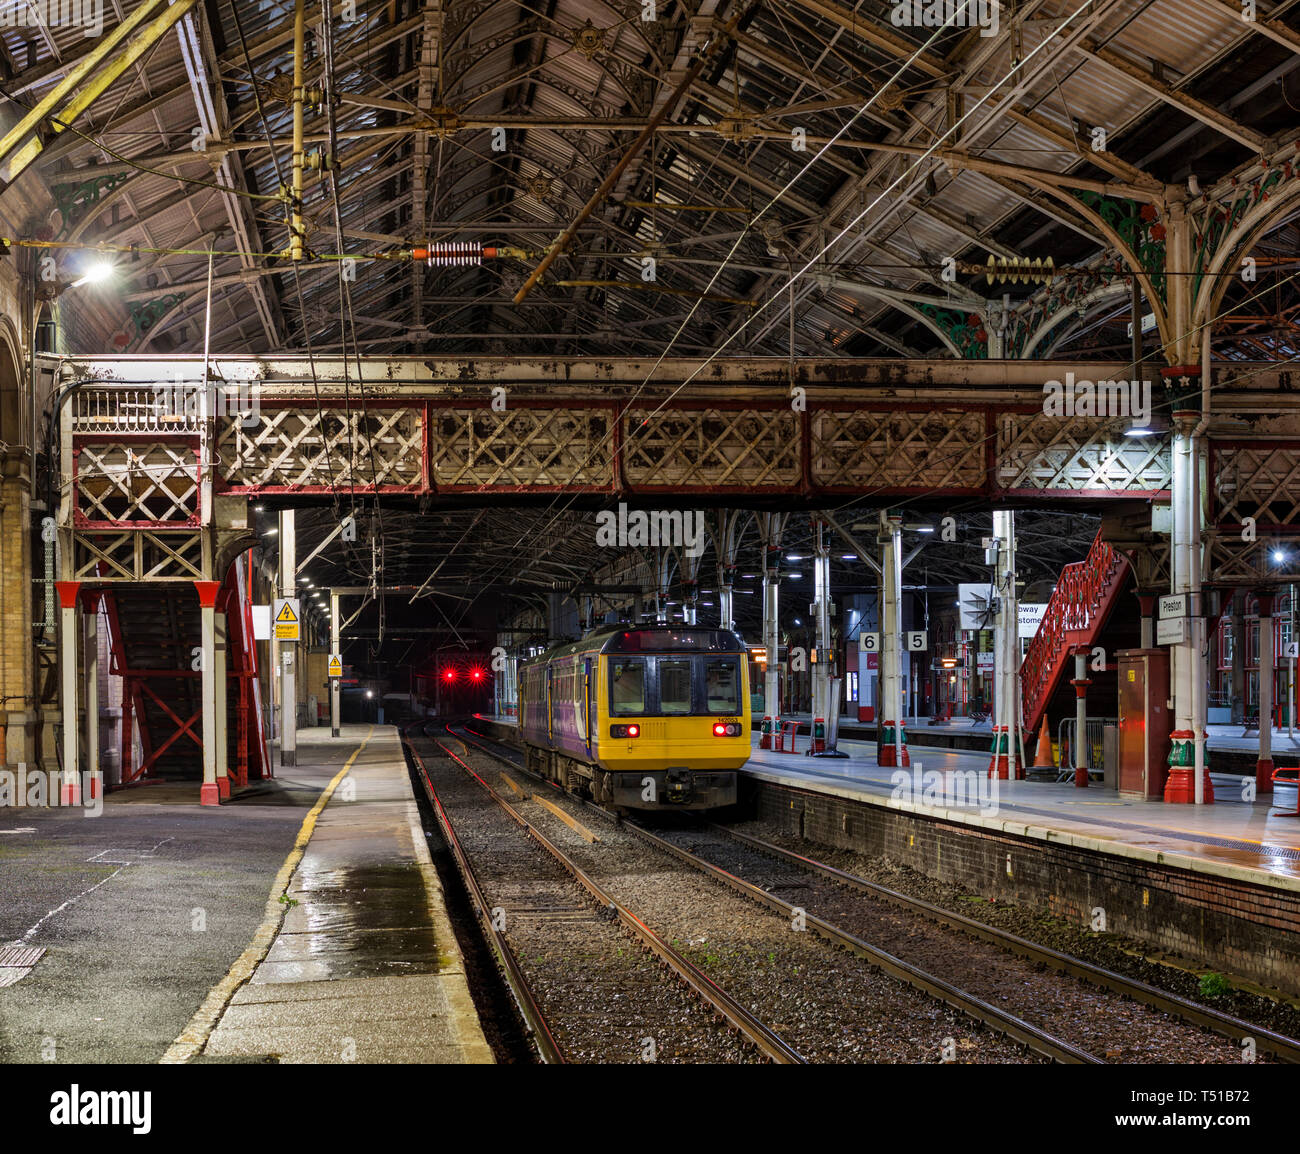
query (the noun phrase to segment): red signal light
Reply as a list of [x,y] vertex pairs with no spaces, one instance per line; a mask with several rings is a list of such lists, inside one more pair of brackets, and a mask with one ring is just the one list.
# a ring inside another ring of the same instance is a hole
[[454,670],[449,669],[445,671],[444,677],[446,681],[451,682],[455,680],[455,674]]
[[474,668],[471,672],[472,679],[479,682],[483,677],[483,671],[478,668]]

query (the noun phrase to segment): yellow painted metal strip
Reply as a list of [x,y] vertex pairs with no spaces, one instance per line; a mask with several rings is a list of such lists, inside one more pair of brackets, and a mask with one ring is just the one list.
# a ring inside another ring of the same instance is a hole
[[597,843],[600,839],[593,832],[549,801],[535,794],[532,800],[552,813],[582,837],[589,843]]
[[116,48],[133,30],[144,22],[152,13],[164,4],[164,0],[147,0],[102,39],[64,75],[62,79],[0,140],[0,159],[6,156],[39,125],[44,118],[69,94],[75,91],[86,76]]
[[[158,16],[133,36],[122,52],[76,85],[74,97],[59,110],[51,128],[56,133],[64,130],[63,125],[71,123],[108,89],[124,73],[141,58],[181,19],[197,4],[197,0],[173,0]],[[4,179],[13,182],[44,148],[40,138],[30,134],[48,116],[47,97],[0,142],[0,157],[13,153],[4,169]],[[158,5],[146,3],[115,29],[109,38],[115,47],[127,32],[137,28],[141,17]],[[90,67],[98,67],[113,46],[105,44],[96,48],[89,59]],[[79,72],[85,76],[87,61],[83,60],[55,90],[63,89],[58,98],[67,92],[66,82]],[[14,152],[15,145],[25,137],[23,145]],[[24,128],[35,117],[35,125]]]

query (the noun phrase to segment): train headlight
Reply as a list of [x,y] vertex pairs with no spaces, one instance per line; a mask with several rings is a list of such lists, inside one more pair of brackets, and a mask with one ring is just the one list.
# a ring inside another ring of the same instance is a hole
[[639,737],[640,731],[639,725],[633,724],[628,724],[624,725],[611,725],[610,730],[611,737],[616,738],[635,738]]
[[741,724],[737,723],[726,723],[718,722],[713,725],[713,735],[721,737],[731,737],[740,736],[743,732]]

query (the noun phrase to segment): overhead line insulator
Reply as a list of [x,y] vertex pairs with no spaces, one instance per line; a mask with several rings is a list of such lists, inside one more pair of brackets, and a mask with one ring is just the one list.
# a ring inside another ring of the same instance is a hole
[[1028,283],[1048,283],[1056,276],[1053,258],[1049,256],[1044,262],[1041,258],[1036,258],[1031,261],[1027,258],[1007,258],[990,255],[985,266],[987,283],[991,285],[996,282]]
[[527,259],[534,255],[527,250],[508,246],[485,246],[476,242],[441,242],[436,244],[411,248],[410,253],[412,260],[424,260],[428,266],[479,266],[485,260],[508,258]]
[[[423,260],[430,266],[479,266],[489,253],[482,244],[471,242],[445,242],[441,244],[412,248],[412,259]],[[492,250],[490,255],[495,257],[496,251]]]

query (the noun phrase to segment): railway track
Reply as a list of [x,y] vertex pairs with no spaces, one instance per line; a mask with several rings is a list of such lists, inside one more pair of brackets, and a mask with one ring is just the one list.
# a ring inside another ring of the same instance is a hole
[[1253,1038],[1258,1053],[1266,1054],[1286,1063],[1300,1063],[1300,1041],[1062,952],[871,881],[745,833],[708,822],[710,832],[839,885],[924,918],[1028,960],[1234,1040]]
[[[714,881],[721,882],[746,897],[773,910],[789,922],[857,956],[911,990],[942,1003],[965,1018],[982,1024],[1039,1058],[1068,1063],[1098,1063],[1100,1059],[950,984],[890,955],[793,904],[766,893],[633,822],[618,822],[622,829],[660,854],[668,854]],[[500,753],[500,747],[471,730],[453,733],[480,751],[519,772],[525,772],[516,758]],[[612,823],[615,819],[602,808],[581,802],[585,811],[599,815]]]
[[[639,837],[756,902],[783,913],[812,906],[825,910],[824,918],[805,910],[809,928],[904,980],[1056,1061],[1165,1060],[1150,1047],[1162,1046],[1163,1025],[1149,1013],[1144,1021],[1129,1011],[1098,1014],[1097,991],[1131,1001],[1170,1020],[1232,1040],[1238,1046],[1250,1038],[1257,1052],[1285,1062],[1300,1061],[1300,1042],[1120,974],[898,892],[746,834],[709,823],[660,835],[630,821],[626,826]],[[915,951],[917,924],[936,927],[947,935],[952,964],[942,966],[942,977],[878,947],[880,936],[901,942],[900,952]],[[1022,977],[1027,991],[1046,984],[1034,974],[1045,970],[1058,987],[1037,990],[1025,1012],[1064,1023],[1066,1030],[1033,1025],[989,1000]],[[515,757],[500,752],[508,748],[469,729],[468,736],[484,752],[524,772]],[[1240,1060],[1240,1050],[1232,1047],[1204,1060]],[[798,907],[772,891],[800,891]],[[983,984],[983,998],[965,987]],[[1068,1042],[1058,1035],[1062,1032],[1082,1035]],[[1176,1052],[1186,1060],[1186,1047],[1195,1041],[1183,1043]],[[1124,1040],[1107,1042],[1117,1027]],[[1152,1039],[1135,1045],[1134,1037]]]
[[548,1064],[563,1064],[566,1060],[534,995],[516,955],[504,932],[490,913],[491,907],[470,861],[434,788],[424,761],[404,736],[403,740],[421,778],[443,837],[454,859],[481,928],[496,957],[504,978],[541,1060]]
[[[594,1038],[635,1017],[638,1039],[689,1034],[688,1057],[708,1061],[745,1061],[734,1033],[758,1056],[775,1063],[803,1063],[801,1055],[591,879],[574,861],[527,820],[444,741],[430,743],[507,823],[530,840],[534,855],[515,853],[500,821],[485,823],[450,782],[425,760],[408,736],[407,745],[507,981],[543,1060],[559,1063],[573,1058],[562,1038],[566,1021],[578,1023],[569,1034],[583,1035],[588,1046],[578,1058],[627,1059],[627,1047],[615,1055],[588,1048]],[[678,1005],[680,986],[664,982],[664,970],[690,990],[695,1018],[703,1012],[722,1018],[730,1032],[705,1029]],[[474,825],[478,856],[493,848],[491,881],[483,884],[457,831]],[[629,993],[641,996],[636,1013],[593,1023],[593,1007],[626,1005]],[[628,937],[644,948],[659,966],[642,966],[612,939],[626,943]],[[576,884],[589,899],[582,910],[563,891]],[[565,876],[561,888],[539,863],[538,853]],[[506,900],[520,949],[513,948],[503,924],[507,910]],[[572,975],[560,973],[567,962],[582,971]],[[548,1016],[543,1005],[548,1001],[560,1008]]]

